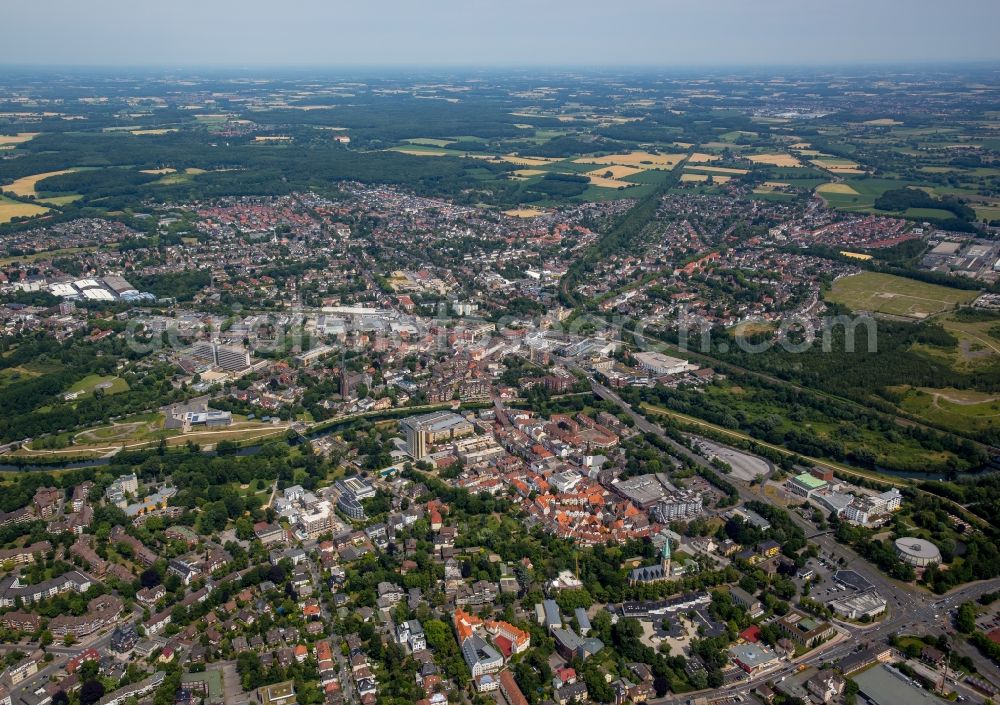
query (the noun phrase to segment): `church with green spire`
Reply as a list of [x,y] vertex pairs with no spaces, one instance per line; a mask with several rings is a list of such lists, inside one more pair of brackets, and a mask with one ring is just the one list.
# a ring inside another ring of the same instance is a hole
[[645,566],[633,569],[629,575],[629,580],[631,585],[661,582],[671,580],[671,550],[669,538],[665,538],[661,551],[660,561],[659,565]]

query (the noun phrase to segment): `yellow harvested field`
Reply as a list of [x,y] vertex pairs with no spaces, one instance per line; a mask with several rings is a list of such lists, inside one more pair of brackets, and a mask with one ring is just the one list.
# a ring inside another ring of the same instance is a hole
[[790,149],[795,149],[799,150],[804,149],[808,149],[811,147],[811,143],[807,142],[797,142],[790,145],[789,146]]
[[627,188],[635,186],[636,184],[629,182],[615,179],[611,179],[599,176],[588,175],[590,184],[598,187],[619,189],[620,188]]
[[823,193],[849,195],[859,195],[857,191],[847,183],[835,183],[831,182],[831,183],[822,184],[815,189],[817,193]]
[[712,174],[692,173],[686,172],[681,175],[680,180],[683,182],[702,182],[707,181],[710,175],[714,183],[721,184],[727,183],[732,177],[724,175]]
[[533,218],[544,214],[547,212],[534,208],[522,208],[518,209],[513,209],[504,211],[504,214],[512,217],[527,218]]
[[0,224],[4,224],[9,222],[16,217],[34,217],[45,213],[50,210],[45,207],[32,204],[28,204],[12,201],[8,199],[0,198]]
[[535,176],[541,175],[546,173],[546,171],[537,169],[520,169],[513,172],[516,176],[525,178],[529,178]]
[[873,256],[869,254],[853,252],[851,251],[840,251],[840,255],[850,258],[859,260],[866,261],[873,259]]
[[180,131],[176,128],[164,128],[160,129],[142,129],[132,130],[129,132],[133,135],[141,136],[146,135],[162,135]]
[[22,133],[18,133],[14,135],[8,135],[0,134],[0,145],[17,145],[28,141],[39,135],[41,133],[33,132],[24,132]]
[[559,161],[558,159],[554,159],[535,157],[523,157],[515,155],[505,155],[498,158],[503,161],[520,166],[545,166],[554,161]]
[[[187,168],[184,173],[191,175],[198,175],[202,174],[207,173],[207,170],[199,168]],[[227,170],[216,170],[219,171],[229,171]]]
[[167,167],[166,168],[154,169],[150,169],[140,170],[140,173],[158,175],[174,173],[177,169]]
[[688,163],[696,164],[699,163],[706,163],[718,160],[721,156],[697,152],[695,152],[689,157]]
[[619,165],[612,165],[607,167],[603,167],[586,173],[587,176],[611,179],[622,179],[637,173],[641,173],[643,170],[639,168]]
[[73,169],[62,170],[42,173],[24,177],[18,179],[11,184],[0,187],[0,190],[7,191],[21,197],[34,196],[38,196],[35,187],[38,182],[47,178],[76,171]]
[[634,151],[629,153],[613,154],[601,157],[583,157],[573,160],[577,163],[588,164],[604,164],[611,165],[616,164],[644,168],[671,169],[685,158],[686,154],[654,154],[642,151]]
[[749,170],[744,169],[724,167],[702,166],[686,166],[685,170],[716,173],[740,175],[745,175]]
[[763,154],[749,155],[748,158],[756,164],[762,164],[780,167],[803,167],[802,162],[792,155],[786,154],[772,153],[774,154]]
[[891,126],[904,124],[902,122],[889,118],[879,118],[881,119],[876,119],[865,121],[861,124],[879,126]]
[[833,173],[852,174],[862,174],[866,171],[855,163],[836,163],[819,159],[815,159],[810,162],[820,168]]

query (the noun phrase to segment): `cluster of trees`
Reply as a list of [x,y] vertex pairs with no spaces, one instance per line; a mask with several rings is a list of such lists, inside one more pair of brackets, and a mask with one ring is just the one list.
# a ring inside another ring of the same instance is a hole
[[585,176],[573,174],[564,174],[549,172],[541,179],[530,186],[529,190],[549,196],[568,198],[580,195],[587,189],[590,180]]
[[993,473],[985,473],[948,482],[930,481],[924,482],[919,485],[921,489],[957,503],[976,515],[996,526],[1000,515],[1000,476]]
[[191,300],[195,294],[204,291],[210,284],[211,276],[209,272],[204,270],[187,270],[179,272],[173,272],[159,273],[155,275],[132,275],[132,282],[139,290],[152,293],[159,298],[171,298],[181,301]]
[[138,354],[129,349],[125,341],[113,336],[94,344],[81,345],[82,332],[61,344],[43,335],[4,341],[3,346],[9,354],[0,358],[0,371],[24,365],[40,372],[37,376],[18,380],[0,388],[0,399],[6,408],[16,411],[0,417],[0,440],[9,441],[74,429],[118,416],[134,413],[184,398],[186,393],[173,387],[170,380],[173,370],[169,365],[155,365],[143,375],[124,375],[130,389],[114,395],[95,394],[67,402],[61,395],[75,382],[90,374],[115,375],[117,361],[136,359]]
[[[634,403],[642,401],[701,418],[721,426],[742,431],[759,440],[782,446],[802,455],[849,462],[859,466],[875,469],[934,471],[944,472],[979,467],[987,457],[971,440],[913,425],[903,426],[884,413],[808,391],[765,381],[753,374],[731,373],[730,381],[744,390],[737,396],[728,393],[706,394],[690,389],[669,390],[662,388],[628,390],[624,396]],[[807,427],[810,422],[827,426],[831,421],[839,422],[838,427],[831,432],[819,433]],[[948,456],[936,466],[928,465],[926,454],[943,452]],[[907,447],[914,452],[907,454],[898,452],[900,447]]]
[[923,190],[906,187],[886,191],[875,200],[874,207],[880,210],[900,212],[904,212],[911,208],[924,209],[935,209],[947,211],[953,214],[953,218],[928,218],[920,215],[921,219],[934,221],[948,229],[974,233],[975,227],[970,224],[976,219],[975,211],[956,196],[947,196],[940,198],[936,198]]

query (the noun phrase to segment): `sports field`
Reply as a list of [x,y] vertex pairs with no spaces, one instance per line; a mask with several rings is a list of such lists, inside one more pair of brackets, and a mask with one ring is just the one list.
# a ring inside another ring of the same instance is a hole
[[826,296],[827,300],[845,305],[854,311],[865,311],[918,320],[955,308],[959,304],[969,303],[978,296],[979,292],[951,288],[882,273],[866,272],[837,280]]

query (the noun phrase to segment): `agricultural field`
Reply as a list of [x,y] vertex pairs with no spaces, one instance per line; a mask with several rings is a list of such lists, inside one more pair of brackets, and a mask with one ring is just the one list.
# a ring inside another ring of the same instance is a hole
[[688,156],[684,154],[656,154],[644,151],[634,151],[628,153],[614,154],[598,157],[581,157],[574,160],[576,163],[587,164],[616,165],[653,169],[672,169]]
[[744,175],[748,173],[748,170],[739,168],[731,167],[702,166],[696,165],[685,165],[685,171],[694,172],[694,171],[701,172],[722,174],[735,175]]
[[681,182],[706,182],[711,178],[712,182],[716,184],[724,184],[731,180],[732,177],[728,175],[718,174],[710,174],[687,172],[686,170],[680,177]]
[[47,178],[73,172],[76,169],[66,169],[41,173],[23,177],[18,179],[7,185],[0,186],[0,190],[6,191],[20,197],[39,196],[35,186],[41,181]]
[[404,141],[411,143],[409,144],[443,148],[454,143],[455,140],[427,138],[411,138]]
[[882,273],[865,272],[837,280],[825,296],[827,300],[844,305],[856,312],[864,311],[912,320],[921,320],[952,309],[961,304],[968,304],[978,296],[978,292],[951,288]]
[[0,224],[9,223],[15,218],[22,217],[35,217],[47,213],[50,209],[43,206],[18,202],[0,195]]
[[800,167],[804,166],[802,162],[794,156],[789,154],[775,153],[769,153],[767,154],[759,154],[749,155],[748,159],[756,164],[767,165],[779,167]]
[[37,202],[51,206],[60,207],[65,206],[81,199],[83,196],[79,194],[72,194],[67,195],[36,199]]
[[0,134],[0,147],[19,145],[29,141],[39,135],[41,133],[33,132],[22,132],[14,134]]
[[642,172],[643,170],[639,168],[620,165],[612,165],[605,168],[602,168],[587,172],[586,175],[592,177],[600,177],[619,180],[632,175]]
[[860,194],[850,185],[846,183],[831,182],[818,186],[816,189],[816,193],[824,195],[829,194],[835,194],[856,196]]

